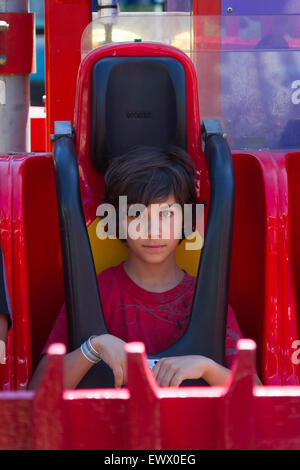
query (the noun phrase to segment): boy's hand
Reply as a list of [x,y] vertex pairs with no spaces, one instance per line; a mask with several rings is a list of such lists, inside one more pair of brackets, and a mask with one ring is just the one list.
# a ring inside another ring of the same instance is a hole
[[179,386],[185,379],[196,379],[203,378],[205,381],[205,376],[212,366],[213,361],[205,357],[198,355],[183,356],[163,358],[158,361],[152,370],[153,373],[158,383],[161,387],[172,386]]
[[125,349],[124,347],[126,343],[120,339],[112,335],[108,334],[105,334],[92,338],[91,343],[93,347],[99,354],[101,358],[112,370],[114,375],[116,388],[120,387],[127,382],[127,366]]

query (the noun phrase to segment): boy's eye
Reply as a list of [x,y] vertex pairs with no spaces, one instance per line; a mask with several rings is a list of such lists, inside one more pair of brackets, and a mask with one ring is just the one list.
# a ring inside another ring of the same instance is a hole
[[146,216],[145,215],[143,212],[137,211],[135,215],[134,214],[133,218],[138,219],[142,219]]
[[169,210],[163,210],[165,211],[161,211],[161,217],[164,218],[168,218],[172,217],[173,213],[173,211]]

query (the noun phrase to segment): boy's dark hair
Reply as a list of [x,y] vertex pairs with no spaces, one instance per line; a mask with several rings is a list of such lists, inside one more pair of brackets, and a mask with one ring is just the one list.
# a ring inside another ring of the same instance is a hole
[[170,146],[164,149],[142,146],[138,146],[131,149],[125,154],[112,160],[108,169],[105,175],[105,202],[111,204],[115,207],[118,219],[119,196],[127,196],[127,203],[130,204],[140,203],[146,206],[153,203],[158,203],[166,198],[173,192],[176,201],[183,208],[184,204],[192,204],[193,208],[197,202],[195,183],[195,169],[193,161],[187,153],[180,148],[175,146]]

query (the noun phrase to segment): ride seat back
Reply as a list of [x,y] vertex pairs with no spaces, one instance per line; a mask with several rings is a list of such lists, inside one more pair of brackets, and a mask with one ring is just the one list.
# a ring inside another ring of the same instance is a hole
[[139,145],[162,147],[172,144],[179,146],[187,151],[187,130],[185,80],[185,73],[183,65],[175,59],[170,57],[118,57],[108,57],[98,61],[93,67],[91,77],[91,162],[95,170],[104,173],[107,168],[110,159],[125,153],[132,147]]

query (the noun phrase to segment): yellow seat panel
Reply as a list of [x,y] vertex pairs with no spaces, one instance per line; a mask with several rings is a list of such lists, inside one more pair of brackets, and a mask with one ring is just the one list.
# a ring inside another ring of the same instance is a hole
[[[128,248],[126,243],[116,238],[108,238],[102,239],[97,236],[97,230],[101,230],[101,224],[97,225],[101,218],[96,218],[88,227],[88,233],[95,265],[95,269],[97,274],[110,267],[115,266],[127,259],[128,255]],[[181,242],[176,249],[176,261],[179,267],[193,276],[197,275],[198,268],[203,241],[201,235],[197,231]],[[187,249],[193,245],[194,249]]]

